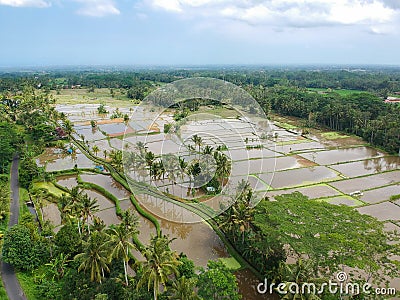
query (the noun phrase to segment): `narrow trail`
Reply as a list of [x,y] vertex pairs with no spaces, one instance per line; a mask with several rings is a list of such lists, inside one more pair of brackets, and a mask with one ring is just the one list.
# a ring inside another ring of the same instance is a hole
[[[9,264],[2,261],[1,264],[1,274],[4,286],[6,290],[9,300],[27,300],[20,285],[15,273],[13,266]],[[11,176],[10,180],[11,188],[11,194],[10,215],[8,227],[18,224],[19,210],[19,181],[18,176],[19,157],[15,156],[12,163],[11,170]]]

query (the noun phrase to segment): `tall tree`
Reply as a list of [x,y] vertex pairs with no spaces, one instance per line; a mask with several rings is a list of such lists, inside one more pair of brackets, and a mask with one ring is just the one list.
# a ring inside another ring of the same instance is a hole
[[152,285],[153,287],[153,295],[155,300],[157,300],[161,284],[166,290],[166,284],[170,275],[178,275],[177,267],[180,263],[177,259],[176,253],[172,251],[169,246],[172,241],[166,236],[156,236],[151,239],[150,244],[143,253],[147,261],[139,264],[142,269],[142,276],[137,285],[137,289],[146,284],[149,291]]
[[101,233],[95,231],[91,233],[88,241],[84,242],[83,252],[75,256],[74,260],[79,263],[78,272],[82,271],[90,273],[90,277],[91,281],[102,283],[102,279],[105,272],[109,272],[108,262],[109,254],[109,250],[107,246],[109,237]]

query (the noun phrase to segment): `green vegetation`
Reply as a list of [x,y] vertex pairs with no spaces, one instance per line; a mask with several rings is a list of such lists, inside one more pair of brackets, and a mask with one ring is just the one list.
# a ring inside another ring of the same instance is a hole
[[242,267],[238,261],[233,257],[229,257],[227,258],[221,258],[219,259],[229,270],[234,271],[241,269]]
[[337,132],[325,132],[321,134],[322,137],[329,140],[333,140],[343,138],[348,138],[349,136],[341,134]]

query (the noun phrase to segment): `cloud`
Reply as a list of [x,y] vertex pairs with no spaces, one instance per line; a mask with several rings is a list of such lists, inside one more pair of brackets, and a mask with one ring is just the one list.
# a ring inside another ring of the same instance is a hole
[[51,6],[51,3],[47,1],[43,0],[0,0],[0,5],[3,5],[17,7],[34,7],[43,8]]
[[79,14],[88,16],[93,17],[102,17],[110,15],[119,15],[120,11],[116,6],[115,2],[111,0],[75,0],[75,1],[83,4],[83,6],[76,12]]
[[388,7],[394,9],[400,10],[400,1],[398,0],[383,0],[383,3]]
[[400,8],[400,0],[213,0],[144,0],[152,6],[170,12],[195,18],[202,17],[212,20],[222,19],[243,22],[253,26],[265,26],[289,28],[300,28],[334,26],[345,26],[354,25],[375,26],[381,24],[386,24],[392,22],[398,13],[395,9]]

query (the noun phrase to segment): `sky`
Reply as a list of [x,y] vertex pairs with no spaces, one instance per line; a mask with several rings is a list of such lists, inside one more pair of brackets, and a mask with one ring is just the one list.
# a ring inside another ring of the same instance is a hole
[[263,64],[379,64],[400,65],[400,0],[0,0],[0,67],[87,65],[180,65]]

